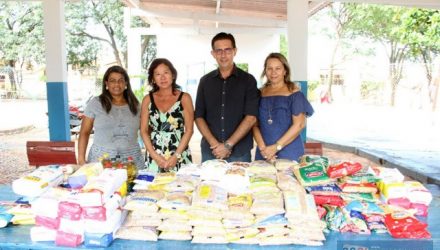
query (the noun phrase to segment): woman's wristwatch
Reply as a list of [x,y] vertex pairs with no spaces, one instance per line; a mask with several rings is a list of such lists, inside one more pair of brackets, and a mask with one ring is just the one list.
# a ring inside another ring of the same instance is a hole
[[182,157],[181,153],[178,153],[177,151],[174,153],[176,156],[179,163],[182,159]]
[[281,151],[283,149],[283,145],[277,142],[276,145],[276,149],[277,151]]

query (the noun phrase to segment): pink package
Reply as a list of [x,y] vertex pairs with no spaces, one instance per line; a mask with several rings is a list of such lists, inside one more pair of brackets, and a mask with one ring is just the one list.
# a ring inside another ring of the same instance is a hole
[[411,205],[411,203],[408,198],[400,197],[402,198],[396,198],[388,199],[387,203],[391,205],[393,205],[398,206],[402,208],[409,209]]
[[95,206],[91,207],[83,207],[82,213],[82,217],[85,219],[90,219],[100,221],[104,221],[107,219],[106,216],[106,208],[103,206]]
[[58,217],[73,220],[80,220],[81,218],[81,214],[82,210],[80,205],[76,203],[67,202],[63,201],[64,202],[60,202],[58,208]]
[[61,231],[57,231],[55,242],[56,245],[59,246],[75,247],[79,246],[82,242],[83,240],[82,235],[68,233]]
[[46,228],[53,229],[58,229],[58,228],[60,224],[60,220],[57,216],[57,218],[52,218],[44,216],[37,215],[35,218],[35,224],[38,226],[42,226]]
[[416,211],[415,215],[422,216],[426,217],[428,214],[428,206],[424,204],[415,203],[411,203],[411,208],[416,210]]

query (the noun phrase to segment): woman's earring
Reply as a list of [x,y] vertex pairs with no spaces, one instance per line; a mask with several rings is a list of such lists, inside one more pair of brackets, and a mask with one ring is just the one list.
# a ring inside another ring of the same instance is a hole
[[129,87],[125,86],[125,90],[126,89]]
[[108,86],[106,86],[106,90],[108,90]]

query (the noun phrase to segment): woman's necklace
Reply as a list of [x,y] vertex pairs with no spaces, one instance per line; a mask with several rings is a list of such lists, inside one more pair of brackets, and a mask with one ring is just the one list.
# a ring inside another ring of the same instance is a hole
[[[273,109],[273,99],[271,98],[269,103],[269,107],[268,112],[269,110],[269,117],[267,121],[267,122],[270,126],[273,122],[271,114]],[[284,87],[285,86],[277,87],[280,86],[280,84],[276,84],[278,85],[274,87],[275,86],[271,84],[272,89],[271,93],[274,94],[272,93],[276,92],[276,89],[280,89]]]
[[[271,115],[272,109],[272,102],[269,102],[269,110],[268,108],[269,114],[269,119],[267,121],[270,126],[273,122]],[[272,101],[271,98],[270,101]]]

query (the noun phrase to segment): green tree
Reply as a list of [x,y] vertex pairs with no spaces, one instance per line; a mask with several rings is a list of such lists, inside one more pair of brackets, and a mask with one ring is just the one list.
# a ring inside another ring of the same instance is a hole
[[32,67],[33,64],[38,64],[44,62],[44,39],[42,11],[41,3],[37,2],[24,2],[2,1],[0,4],[0,35],[1,39],[0,48],[0,53],[3,63],[9,66],[9,75],[12,86],[12,90],[17,90],[16,79],[18,79],[18,84],[21,84],[21,77],[15,76],[15,69],[22,70],[24,66]]
[[386,48],[389,65],[389,79],[391,87],[390,105],[394,106],[397,87],[402,77],[402,70],[403,64],[408,55],[409,47],[405,42],[402,35],[403,17],[409,9],[408,8],[376,5],[359,4],[351,4],[347,6],[353,14],[353,19],[349,26],[350,30],[356,35],[362,35],[380,43]]
[[331,49],[331,55],[328,73],[328,81],[327,94],[331,101],[332,98],[332,87],[334,80],[334,72],[337,67],[347,61],[348,57],[356,53],[356,51],[351,51],[350,40],[349,26],[354,18],[355,13],[352,8],[348,8],[348,4],[334,3],[329,5],[326,9],[326,14],[331,18],[330,21],[331,29],[324,31],[327,36],[335,42]]
[[157,41],[156,36],[150,35],[146,36],[142,36],[141,47],[142,63],[143,69],[147,69],[150,63],[156,58],[157,50]]
[[281,36],[280,34],[280,53],[286,57],[287,59],[288,57],[288,48],[287,39],[286,35],[282,34]]
[[410,49],[410,54],[413,59],[420,62],[424,65],[426,77],[427,78],[429,93],[429,99],[433,110],[435,110],[438,90],[434,85],[433,76],[433,59],[440,54],[440,10],[416,9],[412,9],[404,14],[402,32],[404,41],[407,43]]
[[[102,1],[98,0],[82,0],[77,2],[73,2],[66,4],[66,12],[67,32],[72,36],[77,36],[70,41],[71,45],[77,44],[77,45],[86,47],[89,49],[80,50],[76,51],[76,47],[72,53],[81,53],[79,60],[84,59],[91,60],[85,54],[90,51],[95,52],[99,49],[98,44],[90,41],[90,39],[108,45],[112,51],[117,64],[124,67],[126,64],[126,38],[123,31],[124,16],[123,13],[124,6],[121,1],[115,0]],[[92,52],[92,57],[94,56]]]
[[[141,38],[141,42],[142,68],[146,70],[151,62],[156,58],[157,50],[157,40],[155,35],[142,35]],[[146,28],[150,27],[149,23],[145,21],[142,17],[137,16],[133,17],[132,16],[131,24],[132,28]]]
[[67,58],[68,64],[72,65],[80,69],[84,69],[84,68],[96,66],[96,62],[99,51],[101,47],[98,41],[92,39],[88,39],[82,36],[76,36],[68,34],[66,35],[67,39]]

